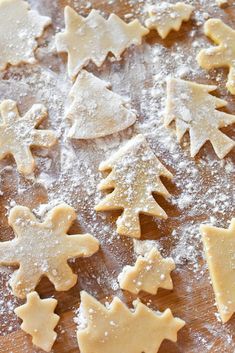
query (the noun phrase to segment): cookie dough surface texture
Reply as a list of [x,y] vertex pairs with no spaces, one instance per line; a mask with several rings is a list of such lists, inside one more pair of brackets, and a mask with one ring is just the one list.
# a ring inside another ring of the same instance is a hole
[[70,77],[75,78],[79,71],[91,61],[99,67],[103,64],[109,52],[112,53],[117,60],[119,59],[124,50],[132,45],[137,45],[141,44],[143,36],[147,34],[149,30],[142,26],[138,20],[135,20],[127,24],[116,15],[112,13],[107,20],[100,15],[99,11],[95,10],[92,10],[89,15],[85,18],[76,13],[71,7],[67,6],[65,8],[65,31],[56,35],[56,46],[58,52],[68,52],[68,72]]
[[109,135],[127,128],[136,122],[136,114],[128,107],[129,100],[124,98],[113,92],[109,88],[109,84],[83,69],[78,76],[69,94],[70,104],[65,116],[73,124],[68,135],[70,138],[81,139],[92,139]]
[[163,39],[167,37],[171,30],[179,31],[183,21],[188,21],[191,15],[194,8],[190,5],[180,2],[173,4],[167,2],[161,1],[157,4],[149,7],[149,18],[145,21],[145,25],[150,29],[155,29],[158,33]]
[[47,352],[50,352],[53,345],[56,339],[57,334],[54,330],[60,318],[54,312],[57,305],[57,300],[52,298],[44,299],[40,299],[39,295],[35,292],[32,292],[27,295],[27,303],[19,307],[14,310],[17,316],[23,320],[21,325],[21,329],[32,336],[32,341],[34,345],[42,349]]
[[36,39],[42,35],[45,28],[51,23],[51,19],[49,17],[41,16],[35,11],[30,9],[29,5],[26,1],[20,0],[0,0],[0,70],[4,70],[8,64],[15,65],[22,63],[35,63],[35,59],[34,52],[38,45]]
[[235,121],[235,115],[230,114],[217,110],[226,106],[227,102],[209,94],[216,89],[216,86],[205,85],[179,79],[171,78],[167,80],[167,100],[164,124],[167,127],[175,120],[176,133],[178,141],[180,142],[187,131],[189,132],[191,148],[191,156],[195,157],[203,145],[208,141],[210,141],[218,157],[222,159],[230,152],[235,145],[235,142],[219,129],[234,123]]
[[88,234],[67,235],[67,233],[76,217],[75,209],[65,204],[61,204],[53,208],[47,215],[43,222],[39,222],[28,207],[16,206],[10,211],[8,222],[13,229],[16,237],[13,240],[0,243],[0,265],[19,266],[19,269],[14,272],[10,280],[10,284],[15,295],[20,298],[24,298],[29,292],[35,289],[42,276],[46,276],[54,284],[56,291],[64,291],[68,290],[76,284],[77,278],[67,262],[70,259],[80,257],[87,257],[92,255],[98,251],[99,245],[98,241],[92,236]]
[[171,277],[170,272],[175,269],[175,265],[172,258],[163,258],[155,245],[152,249],[148,249],[144,254],[139,255],[134,266],[125,266],[122,271],[118,278],[121,289],[126,290],[134,294],[138,294],[142,290],[153,295],[156,294],[159,288],[169,289],[173,289],[173,285]]
[[185,322],[178,318],[174,318],[169,308],[162,313],[155,312],[143,304],[139,300],[134,303],[134,309],[130,310],[119,298],[115,297],[108,307],[103,306],[101,303],[85,292],[81,292],[81,301],[80,312],[78,320],[81,324],[78,329],[77,335],[78,343],[81,353],[89,353],[93,352],[98,353],[155,353],[157,352],[163,340],[166,339],[177,342],[177,332],[184,326]]
[[28,112],[24,116],[20,116],[16,102],[11,100],[4,100],[0,105],[0,160],[8,155],[12,155],[15,159],[18,171],[25,175],[30,175],[33,171],[35,167],[35,162],[31,152],[31,147],[34,146],[48,148],[52,146],[56,143],[56,136],[54,132],[49,130],[42,130],[36,129],[39,125],[47,116],[47,111],[44,105],[40,104],[34,104]]
[[229,68],[228,80],[226,86],[231,94],[235,95],[235,30],[228,26],[219,19],[210,19],[205,23],[204,30],[205,34],[214,41],[217,45],[216,47],[212,47],[208,49],[204,49],[200,51],[197,57],[197,61],[201,67],[208,70],[216,68],[225,67]]
[[136,238],[141,238],[141,230],[139,216],[140,213],[155,216],[162,219],[166,219],[168,214],[160,207],[153,197],[153,193],[159,194],[168,199],[170,195],[166,188],[161,181],[160,176],[164,176],[170,179],[173,178],[172,174],[167,170],[154,154],[143,135],[138,135],[129,141],[108,159],[100,164],[99,171],[110,171],[109,175],[98,186],[99,190],[106,190],[115,189],[110,193],[95,207],[96,211],[123,210],[122,214],[117,221],[117,231],[120,235],[124,235]]
[[201,232],[207,261],[214,291],[218,310],[223,323],[227,322],[231,317],[235,311],[235,239],[235,218],[233,218],[228,229],[220,228],[205,224],[200,225],[200,232]]

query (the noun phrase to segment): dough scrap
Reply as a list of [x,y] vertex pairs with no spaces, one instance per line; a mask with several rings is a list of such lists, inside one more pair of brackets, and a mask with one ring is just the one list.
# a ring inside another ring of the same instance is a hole
[[156,353],[164,339],[166,339],[177,342],[177,332],[185,325],[184,321],[178,318],[174,318],[169,308],[162,313],[156,313],[139,301],[133,302],[134,310],[131,310],[116,296],[108,307],[104,306],[89,294],[83,291],[81,294],[81,303],[78,320],[83,323],[78,330],[77,335],[78,343],[81,353],[88,353],[92,352],[101,353],[142,353]]
[[70,258],[87,257],[92,255],[98,251],[99,245],[98,241],[91,234],[86,234],[68,235],[67,233],[72,223],[76,218],[75,210],[64,203],[53,208],[47,215],[44,221],[40,224],[28,207],[16,206],[11,209],[8,221],[10,226],[14,229],[15,237],[13,240],[0,243],[0,265],[20,266],[11,277],[10,282],[14,295],[20,298],[24,298],[26,294],[35,289],[42,276],[46,276],[54,284],[56,291],[64,291],[68,290],[76,284],[77,276],[73,272],[67,262]]
[[156,202],[152,194],[157,193],[166,198],[171,196],[161,181],[159,176],[164,176],[170,179],[173,178],[172,174],[162,165],[148,145],[144,135],[137,135],[115,153],[106,161],[101,163],[99,167],[99,171],[104,171],[111,170],[110,174],[98,186],[99,190],[106,190],[111,189],[115,189],[105,197],[95,208],[96,211],[123,210],[122,214],[117,221],[117,230],[118,234],[136,238],[140,238],[141,234],[139,215],[141,213],[158,217],[163,219],[167,219],[167,214]]
[[235,311],[235,235],[235,218],[233,218],[228,229],[218,228],[210,225],[202,224],[200,227],[203,243],[213,287],[216,299],[217,306],[223,323],[227,322],[231,317]]
[[228,26],[219,19],[211,19],[205,22],[204,30],[205,34],[215,42],[219,46],[208,48],[210,49],[204,49],[200,51],[197,57],[198,64],[204,69],[209,70],[215,68],[225,67],[229,68],[228,80],[226,86],[230,93],[234,95],[235,93],[235,30]]
[[167,102],[165,118],[165,126],[169,126],[174,120],[176,125],[176,133],[178,141],[180,142],[187,131],[189,131],[191,147],[191,156],[194,158],[206,141],[210,141],[217,155],[220,159],[224,158],[232,149],[235,145],[235,142],[221,131],[219,129],[235,122],[235,116],[218,110],[216,109],[224,107],[228,104],[226,101],[210,95],[210,92],[214,91],[217,87],[216,86],[199,84],[193,82],[181,80],[181,79],[170,78],[167,83]]
[[125,129],[136,122],[136,114],[127,107],[129,101],[108,89],[109,85],[107,82],[101,80],[92,74],[84,70],[82,70],[78,76],[75,83],[72,88],[70,94],[71,104],[67,112],[66,116],[73,124],[69,132],[68,136],[77,139],[92,139],[112,134]]
[[56,46],[58,52],[68,52],[68,73],[71,78],[75,78],[79,71],[91,61],[99,67],[103,64],[109,52],[111,52],[118,61],[125,49],[131,46],[132,44],[137,45],[141,44],[143,35],[148,34],[149,30],[142,26],[138,20],[135,20],[127,24],[123,21],[115,14],[111,14],[107,20],[103,18],[97,10],[92,10],[87,18],[85,18],[76,13],[71,7],[67,6],[65,8],[65,24],[66,28],[64,32],[56,35]]
[[167,37],[171,30],[179,31],[183,21],[188,21],[194,9],[193,6],[186,4],[183,2],[179,2],[175,4],[171,4],[163,1],[158,4],[154,5],[149,8],[149,14],[150,18],[148,18],[145,22],[146,27],[150,29],[155,29],[158,33],[163,39]]
[[32,336],[32,341],[34,345],[42,349],[47,352],[50,352],[53,345],[56,339],[57,334],[54,330],[59,321],[60,317],[54,313],[54,311],[57,305],[57,300],[52,298],[44,299],[40,299],[40,298],[37,292],[32,292],[27,295],[27,300],[26,304],[16,308],[14,311],[18,317],[22,319],[21,329]]
[[35,129],[47,116],[47,111],[44,105],[40,104],[34,104],[31,108],[25,115],[21,117],[17,108],[17,102],[10,100],[4,100],[0,105],[0,114],[1,118],[0,125],[0,160],[9,154],[13,156],[16,162],[17,168],[19,172],[25,175],[28,175],[32,173],[35,167],[35,162],[30,149],[31,146],[36,146],[48,148],[54,145],[57,141],[55,133],[49,130],[41,130]]
[[42,35],[45,28],[46,27],[51,24],[51,19],[45,16],[41,16],[35,11],[30,9],[29,5],[26,1],[18,0],[1,0],[0,5],[0,70],[4,70],[8,64],[15,65],[22,63],[29,63],[31,64],[36,62],[34,52],[38,45],[36,39]]
[[[156,243],[151,249],[147,249],[143,254],[139,255],[134,266],[125,266],[120,274],[118,278],[121,289],[123,289],[137,295],[142,290],[153,295],[157,294],[159,288],[169,289],[169,290],[173,289],[173,285],[171,277],[170,272],[175,269],[175,264],[172,258],[163,258],[157,248]],[[145,243],[144,241],[139,243]]]

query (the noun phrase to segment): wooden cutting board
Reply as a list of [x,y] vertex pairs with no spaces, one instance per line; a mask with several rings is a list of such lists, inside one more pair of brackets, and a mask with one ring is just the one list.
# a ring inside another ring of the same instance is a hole
[[[146,216],[141,217],[143,239],[157,240],[163,254],[173,256],[178,267],[173,273],[174,291],[160,290],[156,296],[140,295],[141,300],[152,308],[162,311],[169,307],[174,315],[186,321],[186,326],[179,332],[177,344],[165,340],[158,353],[217,353],[235,353],[235,316],[224,326],[217,319],[214,297],[203,253],[198,227],[201,222],[208,222],[212,216],[216,224],[226,227],[234,212],[234,151],[227,156],[224,162],[219,162],[210,145],[206,145],[194,161],[189,158],[188,145],[177,148],[177,159],[175,150],[164,146],[163,135],[156,133],[162,131],[154,128],[152,115],[156,115],[156,125],[160,126],[159,120],[162,113],[159,109],[160,101],[165,98],[164,88],[158,79],[160,71],[161,80],[169,74],[175,75],[177,66],[182,72],[183,78],[203,83],[216,84],[220,87],[215,94],[229,101],[228,111],[235,113],[235,98],[227,94],[225,87],[226,69],[209,73],[196,69],[195,54],[203,47],[213,45],[203,35],[202,25],[207,17],[217,17],[223,19],[226,23],[235,28],[235,8],[232,1],[226,9],[219,9],[215,4],[215,0],[193,0],[189,2],[196,8],[193,20],[182,25],[180,32],[172,32],[164,41],[153,31],[145,38],[142,46],[128,49],[120,62],[114,63],[109,59],[100,70],[91,65],[88,69],[101,77],[108,78],[113,85],[113,91],[131,96],[132,105],[138,112],[140,125],[120,135],[103,139],[97,144],[86,142],[74,142],[73,146],[77,159],[83,158],[83,165],[92,171],[90,179],[85,169],[80,169],[74,164],[66,177],[61,171],[61,153],[59,147],[55,148],[50,156],[53,160],[51,176],[60,181],[48,186],[49,193],[41,182],[26,181],[18,177],[13,160],[9,158],[1,164],[2,168],[9,164],[13,165],[13,169],[5,168],[1,170],[0,223],[0,239],[3,241],[12,238],[13,234],[7,223],[7,210],[16,203],[37,209],[40,204],[46,204],[56,193],[65,197],[65,201],[75,207],[80,217],[69,233],[74,234],[78,231],[89,231],[101,240],[101,250],[91,258],[79,260],[70,264],[79,277],[77,285],[68,292],[56,292],[48,280],[43,279],[37,289],[42,298],[52,296],[58,299],[57,312],[61,318],[57,328],[58,338],[53,347],[54,353],[66,353],[79,352],[76,339],[75,311],[79,307],[80,291],[86,290],[102,302],[112,299],[115,294],[130,306],[135,297],[118,289],[116,279],[125,264],[133,264],[134,259],[131,239],[117,237],[115,233],[115,221],[118,215],[112,214],[95,216],[93,209],[96,195],[94,189],[101,177],[97,171],[98,165],[101,160],[117,149],[119,144],[137,132],[145,132],[148,139],[156,154],[176,177],[172,182],[164,181],[176,203],[155,197],[165,209],[169,216],[167,221],[154,220]],[[37,55],[45,78],[45,72],[60,85],[60,80],[64,79],[64,96],[68,90],[69,80],[66,75],[66,56],[57,56],[53,51],[52,44],[54,31],[64,27],[63,9],[68,3],[83,15],[88,14],[92,7],[99,9],[107,14],[114,12],[127,21],[136,18],[143,22],[146,16],[142,13],[146,1],[128,0],[94,1],[30,0],[31,5],[42,14],[52,16],[54,27],[47,30]],[[24,353],[43,352],[30,344],[32,339],[20,330],[20,323],[13,313],[14,307],[20,303],[12,295],[7,285],[12,269],[1,268],[0,273],[0,353]],[[21,89],[27,91],[26,95],[20,98],[20,108],[23,110],[35,100],[35,94],[30,91],[29,86],[43,92],[47,89],[33,79],[37,74],[32,74],[32,80],[22,79],[21,68],[4,72],[0,86],[0,99],[11,98],[18,100]],[[52,95],[57,94],[56,89],[52,89],[42,98],[49,108],[51,119],[57,121],[55,117],[60,110],[59,105],[50,106]],[[39,155],[39,166],[36,174],[42,178],[42,172],[45,168],[44,157]],[[77,176],[81,183],[75,188],[69,176]],[[230,137],[234,137],[234,129],[228,128],[226,132]],[[152,92],[153,85],[156,93],[159,87],[159,95]],[[46,81],[45,86],[50,88],[50,82]],[[105,150],[105,145],[109,145],[109,151]],[[185,162],[185,167],[179,163]],[[192,171],[196,170],[194,178]]]

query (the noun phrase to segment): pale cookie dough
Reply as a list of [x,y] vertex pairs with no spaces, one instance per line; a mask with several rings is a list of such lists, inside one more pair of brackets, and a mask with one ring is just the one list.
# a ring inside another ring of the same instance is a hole
[[64,32],[56,35],[56,46],[58,52],[68,52],[68,72],[70,77],[74,78],[82,68],[92,61],[99,67],[103,64],[109,52],[113,54],[118,61],[125,49],[131,46],[132,44],[137,45],[141,44],[142,38],[144,35],[148,34],[149,30],[142,26],[138,20],[135,20],[127,24],[123,21],[115,14],[111,14],[107,20],[103,18],[97,10],[92,10],[87,18],[85,18],[76,13],[71,7],[67,6],[65,8],[65,24],[66,28]]
[[167,214],[158,204],[153,197],[153,193],[159,194],[166,198],[170,196],[167,190],[161,181],[159,176],[164,176],[170,179],[173,178],[172,174],[164,167],[154,154],[143,135],[138,135],[133,138],[115,153],[106,161],[101,163],[99,167],[99,171],[110,171],[109,175],[98,186],[99,190],[115,189],[105,197],[95,208],[96,211],[123,210],[122,214],[117,221],[117,230],[118,234],[136,238],[140,238],[141,234],[139,215],[141,213],[158,217],[163,219],[167,219]]
[[201,224],[200,229],[201,233],[208,265],[216,300],[217,306],[223,323],[227,322],[231,317],[235,311],[235,239],[235,218],[233,218],[228,229],[219,228],[209,225]]
[[51,23],[51,19],[49,17],[41,16],[34,10],[30,10],[29,5],[26,1],[18,0],[0,0],[0,70],[4,70],[8,64],[15,65],[22,63],[29,63],[31,64],[36,62],[34,52],[38,45],[36,39],[42,35],[45,28]]
[[191,147],[191,156],[195,157],[203,145],[208,141],[210,141],[218,157],[222,159],[230,152],[235,145],[235,142],[221,131],[219,129],[227,126],[235,122],[235,116],[218,110],[216,109],[224,107],[228,104],[226,101],[211,95],[210,93],[218,87],[210,85],[204,85],[178,79],[170,78],[167,82],[167,100],[165,118],[165,126],[167,127],[175,120],[176,133],[178,141],[180,142],[187,131],[189,131]]
[[83,291],[81,294],[81,304],[78,319],[80,323],[77,334],[78,343],[81,353],[89,353],[93,352],[98,353],[156,353],[164,339],[166,339],[177,342],[177,332],[185,325],[184,321],[178,318],[174,318],[169,308],[162,313],[155,312],[143,304],[139,301],[133,302],[134,310],[130,310],[119,298],[115,297],[107,308],[90,295]]
[[8,221],[15,233],[15,237],[13,240],[0,243],[0,265],[20,266],[19,268],[12,276],[10,282],[14,295],[20,298],[24,298],[26,294],[35,289],[42,276],[46,276],[54,284],[56,291],[64,291],[68,290],[76,284],[78,276],[74,274],[67,262],[70,259],[80,257],[87,257],[92,255],[98,251],[99,245],[98,241],[92,236],[88,234],[67,235],[67,233],[72,223],[76,218],[76,214],[73,208],[65,204],[62,204],[53,208],[47,215],[44,222],[40,223],[33,214],[27,207],[17,206],[11,209]]
[[223,8],[227,6],[228,6],[229,2],[228,4],[228,0],[216,0],[216,4],[220,7]]
[[47,352],[50,352],[53,345],[56,339],[57,334],[54,330],[59,321],[60,317],[54,313],[54,311],[57,305],[57,300],[52,298],[44,299],[40,299],[39,295],[35,292],[32,292],[27,295],[27,300],[26,304],[16,308],[14,311],[18,317],[22,319],[21,329],[27,333],[32,336],[32,341],[34,345],[42,349]]
[[205,23],[204,30],[205,34],[213,40],[218,46],[209,48],[210,49],[204,49],[200,51],[197,57],[198,64],[203,68],[209,70],[215,68],[225,67],[229,68],[229,72],[228,79],[226,86],[231,94],[235,94],[235,30],[225,24],[219,19],[210,19]]
[[149,7],[149,18],[145,21],[145,25],[150,29],[155,29],[158,33],[163,39],[167,37],[171,30],[179,31],[183,21],[187,21],[189,20],[193,10],[194,10],[193,6],[180,2],[173,4],[162,1],[155,5]]
[[31,146],[45,147],[46,148],[53,146],[56,142],[56,136],[54,132],[49,130],[41,130],[35,129],[47,116],[47,109],[41,104],[35,104],[24,116],[20,116],[18,111],[16,102],[11,100],[4,100],[0,105],[0,160],[8,155],[12,155],[15,159],[18,171],[24,175],[28,175],[32,173],[35,167],[35,162],[31,152]]
[[82,70],[78,76],[75,83],[72,88],[69,95],[71,103],[65,117],[71,121],[72,125],[68,135],[70,138],[81,139],[92,139],[109,135],[127,128],[136,122],[136,115],[128,106],[129,100],[125,99],[119,95],[107,89],[109,86],[108,82],[103,81],[92,74],[84,70]]
[[[171,277],[170,272],[175,269],[175,264],[172,258],[163,258],[158,250],[156,245],[149,241],[141,242],[139,241],[140,244],[134,249],[137,255],[141,246],[143,247],[144,251],[141,248],[141,253],[138,257],[134,266],[125,266],[122,271],[118,277],[118,279],[121,289],[126,290],[134,294],[139,294],[140,291],[144,291],[153,295],[157,294],[159,288],[169,289],[173,289],[173,285]],[[149,246],[146,247],[145,243],[149,243]]]

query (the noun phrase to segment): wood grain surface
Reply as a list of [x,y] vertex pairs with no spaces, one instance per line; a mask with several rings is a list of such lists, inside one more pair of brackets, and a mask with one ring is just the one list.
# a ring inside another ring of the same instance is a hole
[[[143,293],[139,296],[144,303],[149,303],[151,308],[163,311],[169,307],[175,315],[186,321],[185,327],[179,332],[177,344],[165,340],[158,353],[217,353],[235,353],[235,316],[224,326],[217,320],[215,302],[203,253],[199,232],[193,234],[184,249],[178,246],[181,241],[181,233],[177,238],[171,235],[174,230],[182,229],[182,225],[192,224],[196,225],[209,220],[212,215],[220,225],[226,227],[234,212],[234,175],[226,176],[223,167],[217,168],[219,162],[209,143],[193,162],[200,174],[200,186],[193,201],[200,205],[200,200],[204,201],[205,192],[216,185],[223,195],[225,178],[227,191],[230,195],[230,205],[223,214],[207,206],[195,214],[190,213],[191,205],[183,209],[157,196],[158,201],[165,209],[169,216],[168,221],[158,221],[146,216],[141,216],[142,239],[159,240],[164,255],[171,255],[173,250],[180,248],[179,253],[181,259],[172,275],[174,284],[174,291],[160,290],[156,296],[150,296]],[[91,225],[94,221],[91,210],[94,205],[94,197],[85,194],[87,180],[84,176],[84,182],[76,191],[72,204],[76,209],[80,217],[69,232],[73,234],[78,231],[88,231],[101,240],[101,250],[90,259],[80,259],[70,264],[79,277],[77,285],[68,292],[56,292],[47,279],[42,280],[37,289],[42,298],[52,296],[59,300],[56,311],[61,317],[57,330],[58,338],[53,347],[53,353],[79,353],[76,338],[75,310],[79,307],[80,291],[86,290],[102,302],[112,299],[115,294],[130,306],[136,297],[122,291],[115,285],[117,277],[124,265],[134,263],[132,240],[110,235],[106,228],[107,224],[112,226],[112,235],[115,231],[115,221],[118,214],[98,215],[97,228]],[[196,15],[188,23],[184,23],[179,32],[173,32],[163,41],[153,30],[144,40],[143,46],[128,49],[119,63],[113,63],[109,59],[99,70],[92,65],[88,68],[101,77],[108,77],[115,87],[114,91],[131,96],[132,105],[137,111],[141,121],[146,119],[147,113],[141,108],[142,92],[151,88],[154,68],[154,63],[146,60],[150,48],[160,46],[169,54],[168,60],[177,65],[177,57],[171,57],[170,53],[176,51],[187,59],[187,52],[192,44],[192,32],[194,41],[198,40],[200,49],[200,39],[204,36],[202,27],[208,12],[210,17],[219,17],[235,28],[235,6],[231,1],[227,8],[222,10],[217,7],[214,0],[197,0],[189,2],[196,7]],[[0,199],[0,241],[12,238],[13,234],[7,223],[7,210],[14,202],[33,208],[48,202],[47,190],[39,183],[25,181],[16,173],[13,159],[8,158],[3,165],[12,164],[14,169],[3,168],[1,172],[1,189],[3,193]],[[7,283],[12,272],[11,268],[0,271],[1,308],[0,313],[1,336],[0,341],[0,353],[38,353],[43,351],[32,346],[30,337],[20,330],[20,323],[13,313],[13,308],[21,302],[13,298]],[[30,0],[31,5],[41,13],[52,17],[53,26],[47,30],[41,44],[41,49],[52,41],[55,31],[64,27],[63,10],[65,5],[70,4],[83,15],[89,13],[88,1],[42,0]],[[114,12],[121,17],[131,13],[143,23],[145,16],[142,10],[146,1],[128,0],[105,1],[92,0],[92,6],[103,11],[107,14]],[[190,67],[184,78],[192,79],[202,83],[220,84],[216,95],[229,101],[228,112],[235,112],[235,98],[228,94],[224,88],[226,77],[226,70],[221,69],[209,74],[202,70],[191,76]],[[18,93],[11,78],[19,77],[20,82],[20,68],[17,72],[5,71],[0,86],[0,98],[18,99]],[[92,164],[91,168],[97,170],[99,162],[105,157],[102,150],[97,151],[86,142],[74,142],[74,148],[88,157],[88,163]],[[58,73],[62,64],[66,77],[66,55],[58,57],[53,51],[46,55],[40,55],[38,65]],[[168,152],[152,142],[155,136],[151,136],[149,140],[158,156],[171,171],[176,175],[178,167]],[[177,176],[179,183],[164,181],[172,195],[179,195],[185,185],[180,185],[180,178],[185,181],[187,170],[181,171]],[[34,99],[29,93],[21,101],[20,109],[24,110]],[[196,253],[195,260],[191,262],[189,256],[182,260],[181,251]],[[207,165],[206,154],[217,163],[211,172],[211,163]],[[228,128],[226,132],[229,136],[234,137],[234,129]],[[234,151],[225,158],[234,162]],[[54,174],[59,173],[56,163],[53,162]],[[18,193],[19,185],[25,185],[22,193]],[[212,44],[205,38],[204,48]],[[69,189],[69,174],[64,187]],[[95,179],[96,184],[101,178],[97,172]],[[215,80],[219,72],[221,79],[220,83]],[[53,157],[58,153],[59,147],[55,147]],[[116,83],[115,78],[120,74],[121,79]],[[190,160],[186,147],[182,147]],[[168,73],[170,73],[172,63],[170,63]],[[123,134],[122,139],[129,136]],[[43,171],[43,163],[39,166]],[[93,160],[92,153],[97,157]],[[143,75],[139,74],[143,68]],[[140,69],[136,65],[142,65]]]

